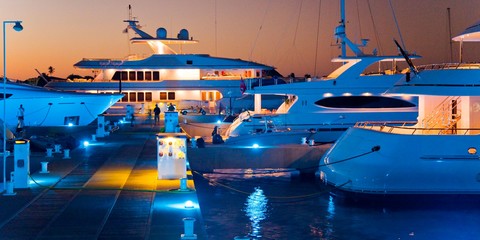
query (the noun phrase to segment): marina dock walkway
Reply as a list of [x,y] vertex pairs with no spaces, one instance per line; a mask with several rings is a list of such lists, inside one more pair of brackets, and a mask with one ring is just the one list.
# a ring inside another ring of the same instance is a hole
[[[193,231],[199,239],[207,239],[193,181],[190,172],[188,176],[187,185],[191,191],[180,191],[180,180],[157,180],[156,140],[155,135],[159,128],[148,125],[137,125],[133,127],[125,125],[111,135],[93,142],[87,147],[80,146],[70,152],[70,159],[64,159],[64,154],[56,153],[48,159],[44,153],[32,153],[31,158],[32,165],[38,166],[39,161],[48,161],[49,174],[31,170],[30,189],[15,189],[16,196],[0,196],[0,239],[179,239],[184,232],[184,218],[195,218]],[[194,208],[184,208],[187,200],[193,201]],[[93,128],[86,135],[94,134],[95,129]]]

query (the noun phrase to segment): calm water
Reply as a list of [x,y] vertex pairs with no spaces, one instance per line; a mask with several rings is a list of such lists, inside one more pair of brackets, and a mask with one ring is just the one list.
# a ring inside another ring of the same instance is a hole
[[429,199],[421,199],[407,203],[349,203],[340,198],[333,197],[328,193],[328,189],[319,182],[314,180],[301,180],[297,178],[291,178],[290,173],[262,174],[241,174],[237,172],[232,174],[210,174],[194,176],[200,205],[209,239],[213,240],[233,239],[237,236],[248,236],[253,239],[391,239],[480,239],[480,201],[458,202],[454,199],[440,202]]

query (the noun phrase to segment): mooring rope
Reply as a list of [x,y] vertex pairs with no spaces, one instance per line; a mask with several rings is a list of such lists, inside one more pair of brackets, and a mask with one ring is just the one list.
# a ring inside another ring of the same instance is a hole
[[93,119],[94,119],[97,117],[93,115],[88,108],[84,102],[80,103],[83,105],[84,105],[84,106],[86,110],[90,115]]
[[44,118],[39,124],[39,126],[42,126],[43,124],[46,120],[49,114],[52,107],[53,103],[49,103],[49,106],[46,114]]

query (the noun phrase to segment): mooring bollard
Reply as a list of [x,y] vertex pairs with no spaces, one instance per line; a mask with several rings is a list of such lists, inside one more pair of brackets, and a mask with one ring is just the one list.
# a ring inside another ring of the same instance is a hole
[[70,149],[64,149],[64,155],[63,159],[69,159],[70,157]]
[[311,146],[315,145],[314,139],[310,139],[309,142],[309,146]]
[[92,134],[91,137],[92,137],[92,141],[96,141],[96,134]]
[[51,148],[46,148],[46,156],[48,157],[52,157],[52,155],[53,149]]
[[188,189],[187,184],[187,178],[181,178],[180,181],[180,191],[188,191],[191,189]]
[[14,172],[11,172],[11,175],[10,182],[5,183],[7,184],[6,188],[7,188],[5,193],[2,195],[7,196],[13,196],[17,194],[14,191]]
[[188,218],[183,218],[184,226],[184,234],[181,234],[181,239],[184,240],[193,239],[197,239],[197,235],[195,234],[194,233],[194,223],[196,220],[195,218],[187,217]]
[[55,144],[54,147],[54,152],[56,153],[60,153],[61,145],[62,144]]
[[44,162],[46,161],[42,162],[41,161],[42,169],[39,173],[46,174],[44,173],[49,173],[48,168],[48,163],[50,162]]
[[302,145],[306,145],[307,143],[307,138],[306,137],[302,137],[301,139],[301,143]]

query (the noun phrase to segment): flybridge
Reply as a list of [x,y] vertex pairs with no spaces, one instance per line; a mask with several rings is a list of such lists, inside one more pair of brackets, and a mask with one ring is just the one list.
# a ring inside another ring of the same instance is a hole
[[179,45],[199,43],[190,36],[188,30],[183,29],[177,34],[177,38],[167,38],[167,32],[165,28],[158,28],[156,32],[156,38],[147,33],[141,30],[137,20],[124,20],[125,23],[126,21],[129,25],[126,30],[131,29],[141,37],[132,38],[131,41],[133,43],[145,43],[149,45],[155,54],[177,54],[176,52],[166,45]]

